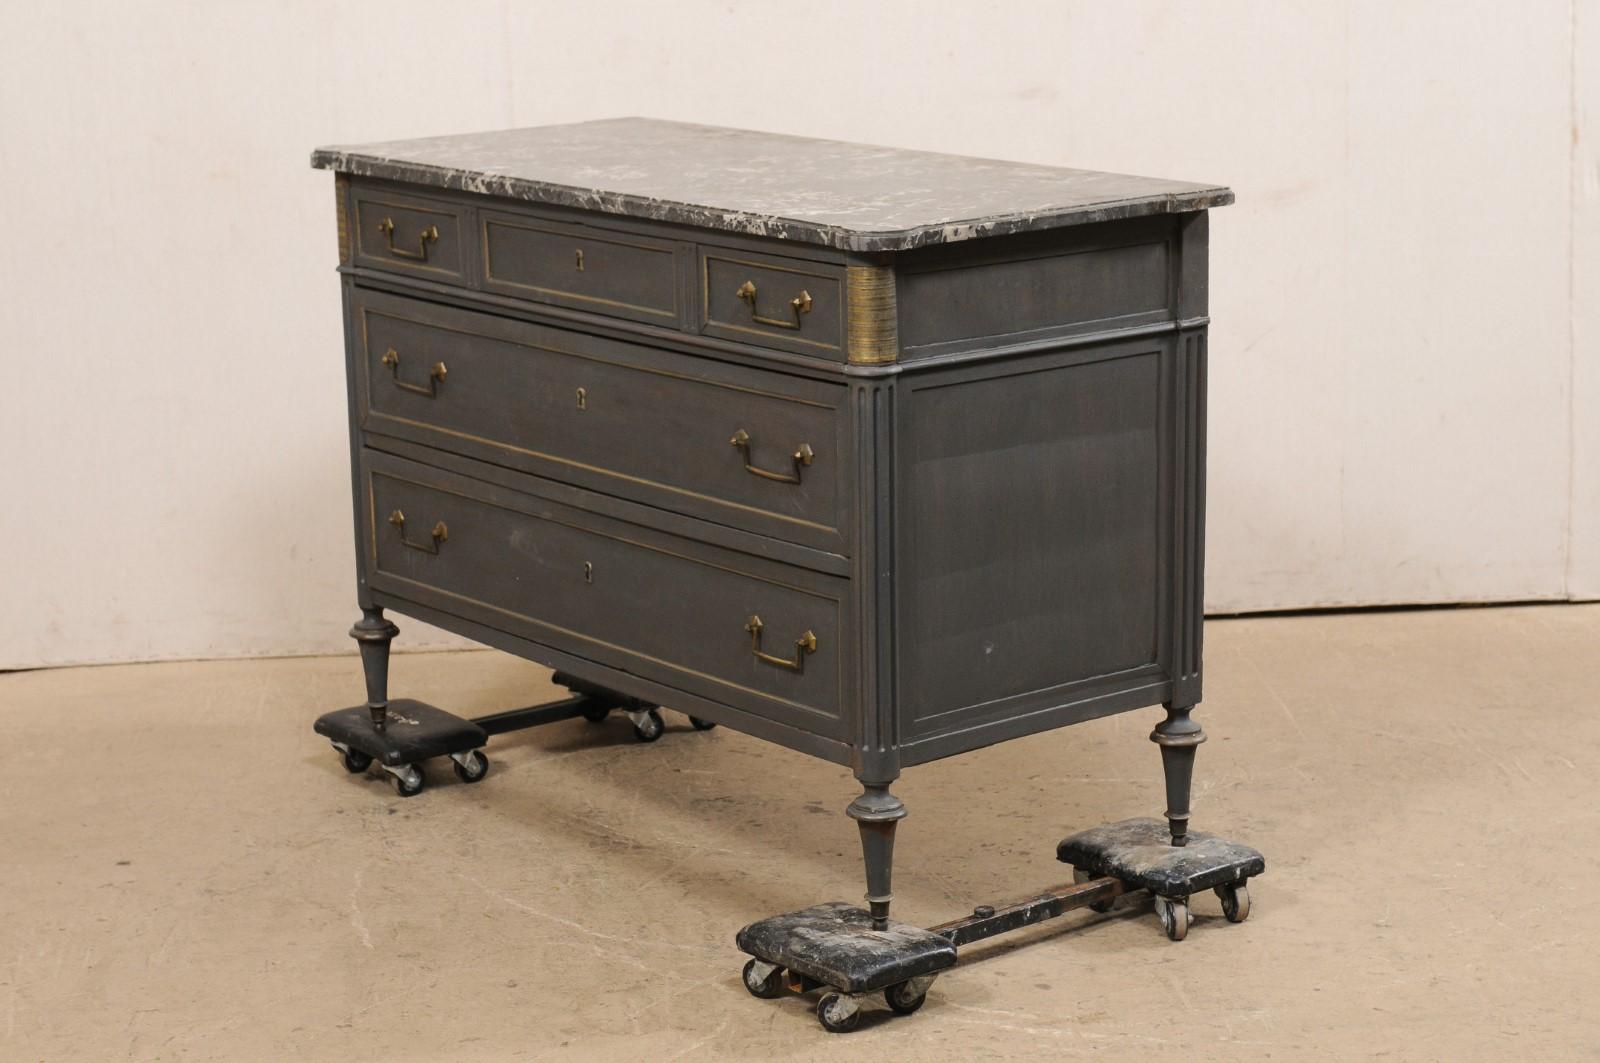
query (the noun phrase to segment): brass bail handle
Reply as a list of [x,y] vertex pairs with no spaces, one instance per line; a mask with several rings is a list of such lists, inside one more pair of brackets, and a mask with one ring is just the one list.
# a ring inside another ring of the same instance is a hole
[[448,540],[448,529],[444,521],[437,522],[431,530],[431,541],[423,542],[410,539],[405,534],[406,517],[401,510],[397,509],[388,516],[388,522],[397,528],[402,544],[410,548],[436,555],[440,552],[440,544]]
[[747,618],[745,629],[751,636],[752,653],[758,659],[767,664],[802,673],[806,656],[816,651],[818,644],[817,636],[809,628],[796,640],[794,658],[790,660],[765,653],[761,649],[761,638],[764,624],[757,614]]
[[447,373],[446,365],[441,361],[434,364],[430,371],[427,387],[406,382],[399,379],[400,356],[395,348],[389,347],[380,359],[380,363],[389,367],[391,371],[393,382],[400,389],[433,398],[437,396],[437,385],[445,380]]
[[757,312],[757,288],[753,280],[747,280],[736,290],[736,296],[747,304],[753,321],[760,324],[791,330],[801,329],[801,315],[811,313],[812,305],[812,298],[807,291],[803,290],[794,298],[790,300],[789,305],[794,317],[792,322],[786,319],[763,316]]
[[742,453],[745,468],[747,472],[763,478],[779,482],[798,484],[802,482],[802,469],[812,464],[814,453],[809,444],[803,442],[799,444],[791,456],[793,463],[793,473],[775,472],[757,467],[752,464],[750,455],[751,437],[745,429],[739,428],[730,440],[731,445]]
[[385,217],[378,224],[378,229],[386,236],[389,252],[397,257],[421,261],[426,261],[428,256],[428,244],[439,240],[438,226],[430,225],[420,229],[418,240],[419,245],[418,250],[413,251],[395,246],[394,237],[396,226],[391,217]]

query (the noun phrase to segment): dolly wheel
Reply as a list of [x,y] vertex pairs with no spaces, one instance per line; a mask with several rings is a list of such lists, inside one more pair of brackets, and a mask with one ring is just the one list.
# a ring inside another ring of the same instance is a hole
[[466,764],[452,757],[452,763],[455,774],[461,782],[470,784],[481,781],[486,775],[489,769],[489,762],[484,754],[478,750],[474,750],[465,755]]
[[611,711],[611,707],[603,704],[591,704],[582,709],[582,717],[591,724],[599,724],[605,722]]
[[893,1012],[900,1015],[909,1015],[918,1010],[926,1001],[926,990],[913,994],[909,982],[902,982],[887,988],[884,992],[885,1001]]
[[425,778],[420,768],[416,765],[409,765],[399,773],[391,773],[396,793],[403,798],[413,797],[423,791],[425,784]]
[[702,731],[708,731],[718,726],[715,722],[704,720],[690,715],[689,719],[695,730]]
[[837,992],[828,992],[821,997],[817,1006],[818,1019],[823,1028],[832,1033],[847,1033],[856,1029],[860,1020],[860,1009],[858,1003],[848,995]]
[[752,958],[744,966],[742,976],[744,986],[751,995],[761,999],[773,999],[781,994],[783,986],[782,976],[783,972],[781,968],[773,967],[764,978],[758,977],[758,960]]
[[346,771],[352,774],[360,774],[366,771],[372,760],[371,756],[354,749],[341,750],[341,760]]
[[1221,903],[1223,912],[1228,921],[1234,923],[1242,923],[1247,919],[1250,911],[1250,899],[1247,884],[1240,883],[1232,885],[1219,886],[1214,890]]
[[647,743],[653,742],[660,738],[664,732],[664,724],[658,710],[652,708],[643,714],[642,720],[634,723],[634,732],[638,741]]
[[1186,937],[1191,919],[1186,901],[1157,896],[1155,900],[1155,907],[1164,931],[1170,940],[1176,942],[1182,941]]

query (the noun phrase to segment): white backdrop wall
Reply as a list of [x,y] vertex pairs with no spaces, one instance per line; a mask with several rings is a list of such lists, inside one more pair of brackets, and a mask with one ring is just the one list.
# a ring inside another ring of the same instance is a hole
[[[7,3],[0,19],[8,60],[0,66],[0,449],[0,666],[343,650],[354,604],[331,177],[306,167],[312,146],[637,114],[1036,162],[1228,182],[1239,201],[1214,217],[1209,606],[1218,612],[1344,604],[1547,599],[1600,595],[1600,3],[1261,0],[1257,2],[972,4],[611,0],[607,5],[409,0],[343,3]],[[411,649],[445,640],[411,623],[402,642]]]

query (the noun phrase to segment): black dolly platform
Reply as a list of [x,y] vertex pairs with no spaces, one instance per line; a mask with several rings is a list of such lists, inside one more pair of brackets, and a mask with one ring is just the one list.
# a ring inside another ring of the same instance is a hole
[[816,1006],[819,1023],[833,1033],[856,1029],[866,997],[880,991],[891,1011],[904,1015],[920,1009],[935,978],[958,962],[958,947],[1048,920],[1079,908],[1107,912],[1120,895],[1140,890],[1150,891],[1167,937],[1183,941],[1190,924],[1189,897],[1209,889],[1216,891],[1229,922],[1242,922],[1249,914],[1248,880],[1264,871],[1263,855],[1249,847],[1199,832],[1189,832],[1185,845],[1173,845],[1165,821],[1140,817],[1073,834],[1058,845],[1058,858],[1074,867],[1075,882],[1008,905],[978,907],[968,916],[925,929],[891,920],[876,928],[871,912],[839,900],[762,920],[742,928],[735,938],[739,948],[752,957],[742,971],[746,990],[761,999],[825,989]]
[[1167,823],[1153,818],[1135,818],[1086,830],[1060,841],[1057,851],[1058,860],[1072,865],[1079,883],[1109,876],[1123,883],[1126,890],[1147,890],[1155,898],[1155,909],[1170,940],[1183,941],[1192,922],[1188,903],[1191,896],[1211,890],[1217,894],[1228,922],[1244,922],[1251,906],[1246,882],[1265,870],[1264,856],[1250,847],[1198,831],[1188,831],[1186,844],[1178,848],[1170,843]]
[[[420,762],[447,755],[458,778],[467,783],[479,782],[488,772],[489,763],[482,751],[490,736],[580,717],[599,724],[613,711],[623,711],[632,722],[635,736],[641,742],[654,742],[666,731],[658,706],[558,672],[552,680],[574,693],[568,698],[469,720],[420,701],[400,699],[345,708],[325,714],[314,722],[314,731],[328,738],[351,774],[362,774],[374,763],[390,776],[400,797],[411,797],[421,792],[426,782]],[[695,730],[708,730],[716,725],[690,716]]]

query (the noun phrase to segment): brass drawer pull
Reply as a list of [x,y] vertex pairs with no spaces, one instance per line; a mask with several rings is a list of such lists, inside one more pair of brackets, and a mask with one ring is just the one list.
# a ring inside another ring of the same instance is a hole
[[797,672],[802,672],[806,655],[814,653],[818,645],[817,636],[810,630],[805,631],[796,641],[796,648],[793,660],[783,658],[764,653],[761,649],[761,635],[763,628],[763,623],[757,614],[746,619],[745,630],[751,634],[752,652],[756,658],[765,663]]
[[741,427],[730,440],[731,444],[742,453],[746,471],[763,478],[779,482],[799,484],[802,480],[802,468],[811,465],[815,454],[808,443],[800,443],[792,455],[794,469],[793,474],[774,472],[756,467],[750,461],[751,436]]
[[448,540],[448,528],[442,520],[436,523],[431,532],[431,541],[427,542],[414,541],[406,537],[404,528],[406,519],[402,511],[397,509],[388,516],[388,522],[397,528],[402,544],[410,548],[437,555],[440,549],[440,544]]
[[391,347],[380,357],[380,363],[390,367],[395,387],[432,398],[437,396],[437,385],[445,380],[447,372],[445,364],[441,361],[434,364],[430,371],[427,386],[409,383],[399,379],[400,356],[395,348]]
[[746,280],[736,291],[737,297],[747,303],[753,322],[774,327],[795,330],[801,329],[801,315],[810,313],[812,306],[812,298],[807,291],[802,290],[789,304],[794,316],[792,323],[785,319],[762,316],[757,311],[757,289],[753,280]]
[[419,250],[412,251],[394,246],[394,235],[396,226],[391,217],[385,217],[378,224],[378,228],[387,238],[389,252],[394,256],[413,260],[426,261],[428,257],[428,244],[439,240],[439,232],[436,226],[431,225],[422,229],[419,234]]

